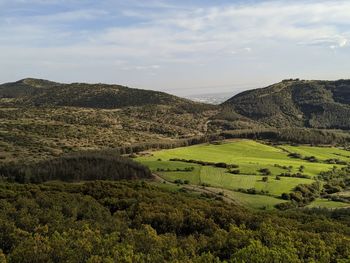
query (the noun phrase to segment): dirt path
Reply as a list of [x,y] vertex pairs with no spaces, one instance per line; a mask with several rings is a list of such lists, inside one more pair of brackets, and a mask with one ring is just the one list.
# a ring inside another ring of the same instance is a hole
[[[183,188],[188,190],[201,193],[212,194],[216,195],[218,197],[222,198],[223,201],[233,204],[240,205],[240,203],[236,200],[225,195],[225,191],[227,190],[216,188],[210,187],[206,187],[194,185],[182,185]],[[156,181],[161,181],[161,182],[165,181],[167,183],[171,185],[176,185],[177,187],[177,184],[165,179],[159,175],[154,173],[153,174],[154,176]],[[220,193],[224,193],[224,195],[218,194]]]

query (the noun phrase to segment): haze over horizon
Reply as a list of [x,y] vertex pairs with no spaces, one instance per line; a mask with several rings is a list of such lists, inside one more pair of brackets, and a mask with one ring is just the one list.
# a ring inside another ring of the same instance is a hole
[[202,1],[196,0],[188,1],[152,0],[147,2],[138,0],[122,1],[103,0],[99,1],[57,0],[0,0],[0,83],[8,82],[29,77],[41,78],[61,82],[115,83],[132,87],[159,90],[182,96],[187,95],[226,92],[236,93],[246,89],[262,87],[287,78],[318,79],[333,79],[349,78],[350,59],[350,1],[316,1],[312,0],[292,1]]

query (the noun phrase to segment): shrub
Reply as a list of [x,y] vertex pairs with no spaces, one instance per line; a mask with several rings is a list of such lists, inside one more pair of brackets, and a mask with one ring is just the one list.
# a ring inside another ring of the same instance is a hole
[[184,184],[184,181],[180,179],[176,179],[175,181],[174,179],[174,183],[180,185]]
[[262,175],[271,175],[271,171],[267,168],[263,168],[258,170]]

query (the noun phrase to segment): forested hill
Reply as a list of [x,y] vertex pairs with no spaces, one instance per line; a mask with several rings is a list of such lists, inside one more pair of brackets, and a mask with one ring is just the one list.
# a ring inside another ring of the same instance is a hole
[[350,129],[350,120],[348,117],[350,114],[350,80],[326,81],[293,80],[291,79],[269,86],[265,88],[252,90],[241,93],[233,97],[221,105],[230,108],[241,115],[266,124],[277,127],[294,127],[331,128]]
[[[254,129],[258,127],[301,127],[321,129],[350,129],[350,121],[347,117],[350,113],[350,80],[326,81],[319,81],[292,79],[283,81],[265,88],[252,90],[243,92],[233,97],[219,106],[199,103],[162,92],[129,88],[124,86],[103,84],[90,84],[80,83],[64,84],[38,79],[24,79],[19,81],[0,85],[0,105],[6,108],[13,108],[25,106],[46,108],[62,106],[101,109],[132,109],[139,114],[147,115],[145,119],[149,119],[150,115],[159,116],[158,111],[164,112],[164,106],[168,112],[157,121],[163,127],[169,124],[168,118],[172,124],[185,129],[193,124],[185,124],[172,121],[179,118],[187,123],[192,123],[195,119],[200,121],[200,125],[195,125],[201,132],[210,131],[245,129]],[[127,116],[130,120],[135,118],[128,112]],[[158,107],[150,112],[148,106]],[[192,130],[184,134],[194,134]]]
[[27,78],[19,81],[0,85],[0,98],[7,98],[9,104],[36,106],[67,106],[110,109],[133,106],[156,105],[179,105],[189,107],[200,107],[202,104],[197,103],[162,92],[130,88],[118,85],[96,84],[77,83],[67,84],[63,84],[44,80]]

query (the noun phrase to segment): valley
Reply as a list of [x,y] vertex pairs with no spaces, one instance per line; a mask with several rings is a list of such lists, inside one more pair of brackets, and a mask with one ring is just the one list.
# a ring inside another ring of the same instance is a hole
[[312,0],[289,1],[275,0],[234,1],[114,0],[89,1],[65,0],[0,0],[0,263],[350,263],[350,1]]
[[[327,82],[287,80],[266,88],[241,93],[219,105],[199,103],[160,92],[134,89],[118,85],[72,83],[65,84],[31,78],[0,85],[0,262],[209,262],[346,262],[350,257],[350,222],[350,135],[346,116],[348,108],[347,100],[340,100],[341,90],[350,87],[346,81]],[[301,105],[294,100],[301,97],[306,98]],[[308,88],[315,91],[318,96],[307,93]]]

